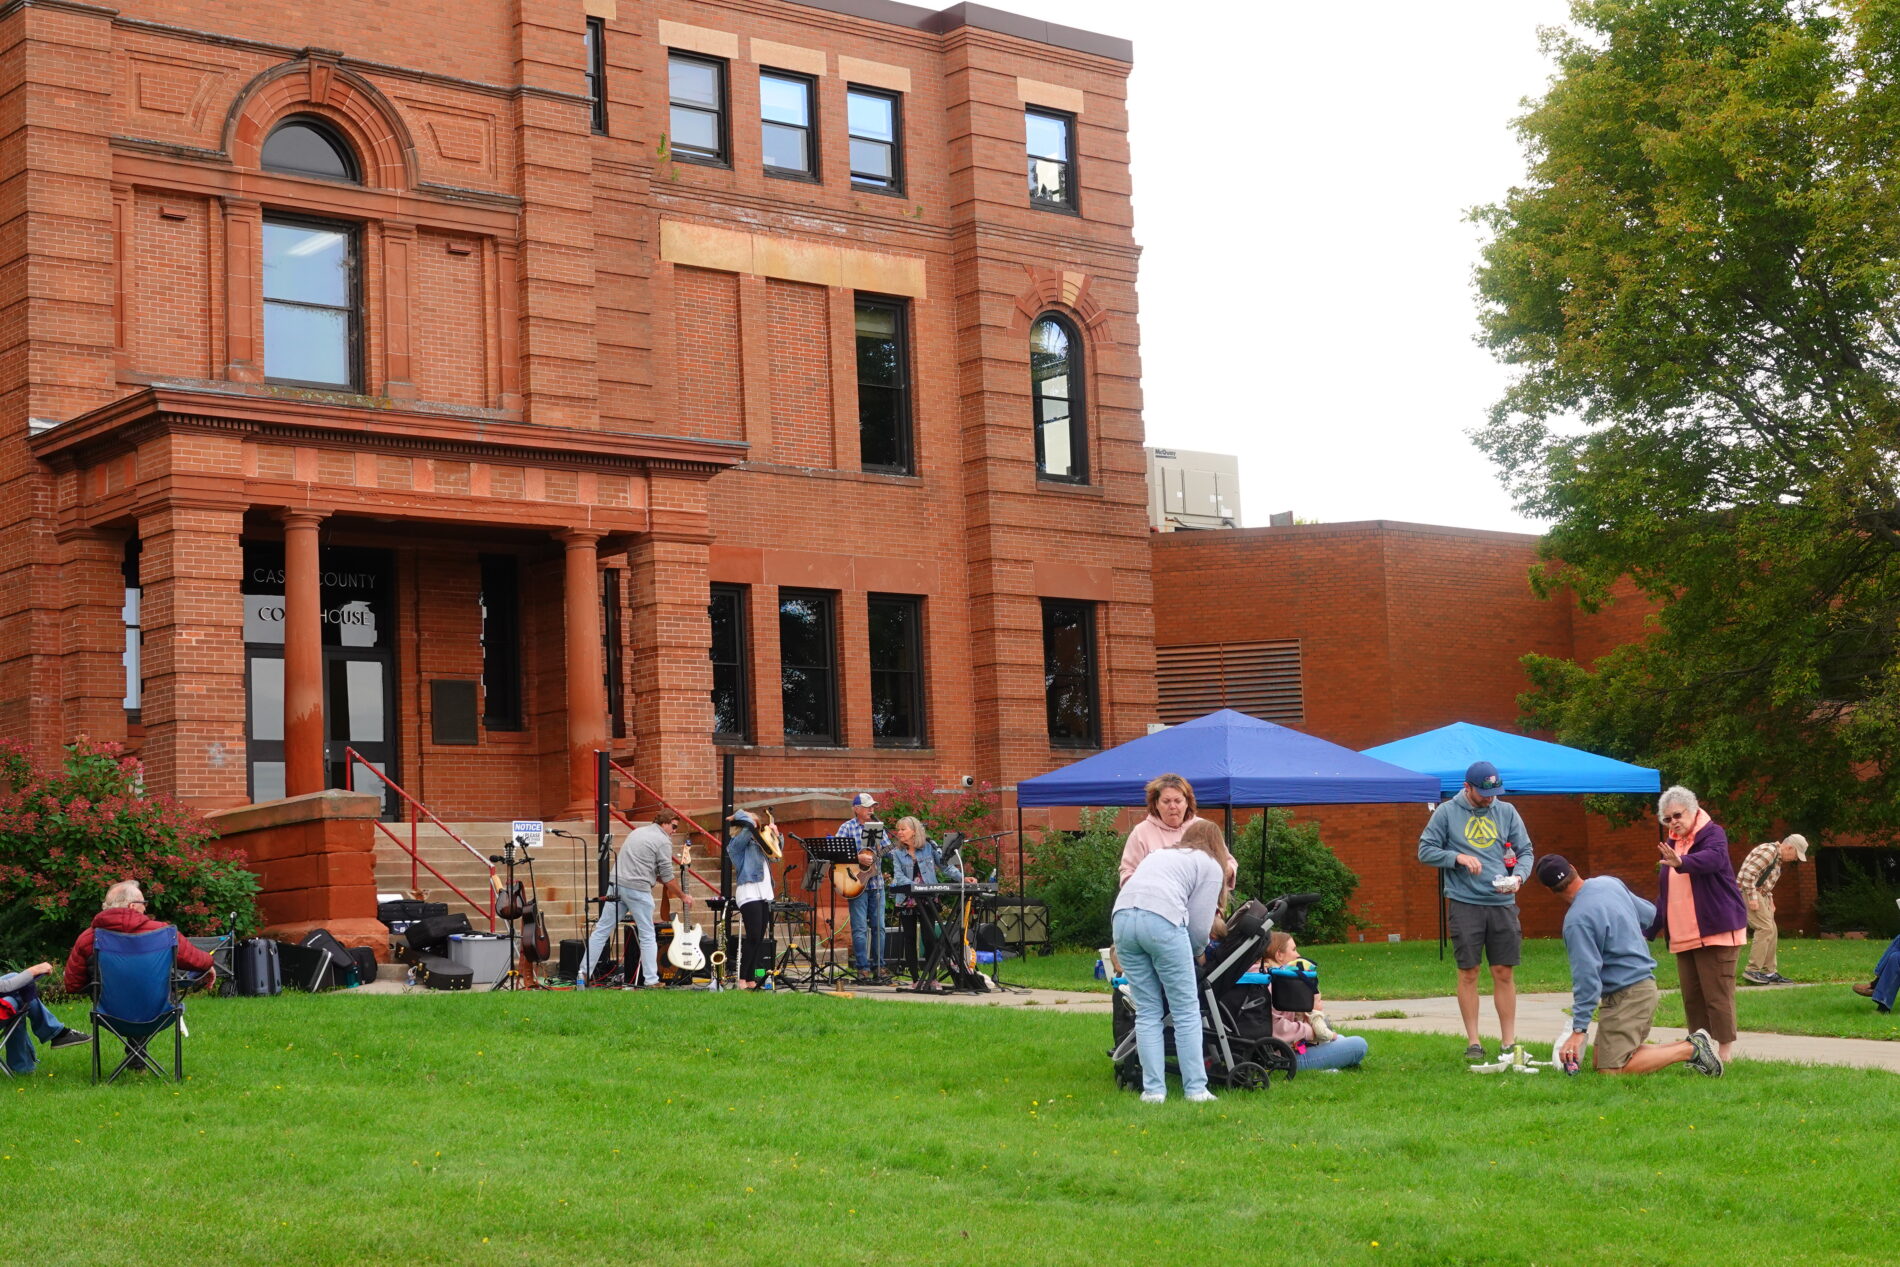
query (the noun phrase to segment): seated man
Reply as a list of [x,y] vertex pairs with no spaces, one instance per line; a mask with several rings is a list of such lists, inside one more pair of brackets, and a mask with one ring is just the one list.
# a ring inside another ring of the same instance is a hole
[[[123,934],[139,934],[171,926],[146,915],[147,902],[137,881],[122,881],[108,889],[102,909],[94,918],[90,927],[79,936],[69,956],[63,975],[65,988],[69,994],[78,995],[89,990],[94,978],[94,929],[102,929]],[[211,957],[180,934],[177,939],[175,967],[195,974],[191,984],[208,986],[216,981]]]
[[1724,1067],[1706,1030],[1696,1030],[1686,1042],[1646,1046],[1659,996],[1654,979],[1655,965],[1642,932],[1655,918],[1654,907],[1611,876],[1584,880],[1562,856],[1552,854],[1539,857],[1533,874],[1568,905],[1562,931],[1573,977],[1572,1033],[1559,1049],[1560,1059],[1577,1061],[1593,1016],[1600,1011],[1593,1061],[1597,1072],[1640,1075],[1686,1061],[1699,1073],[1720,1077]]
[[1852,987],[1856,994],[1873,999],[1878,1012],[1890,1012],[1900,991],[1900,936],[1896,936],[1890,943],[1877,964],[1874,979],[1869,983]]
[[10,1023],[15,1016],[24,1012],[28,1020],[8,1036],[5,1052],[7,1068],[16,1074],[32,1074],[37,1063],[32,1041],[33,1034],[51,1048],[90,1044],[89,1036],[60,1023],[39,998],[36,979],[53,971],[51,963],[43,962],[17,973],[0,975],[0,1026]]

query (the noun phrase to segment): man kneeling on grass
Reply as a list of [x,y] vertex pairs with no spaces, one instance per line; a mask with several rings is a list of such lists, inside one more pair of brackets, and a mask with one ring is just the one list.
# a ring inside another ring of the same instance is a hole
[[1573,977],[1572,1032],[1559,1050],[1562,1058],[1578,1060],[1594,1012],[1597,1016],[1598,1032],[1592,1055],[1597,1072],[1627,1074],[1649,1073],[1683,1061],[1704,1075],[1721,1076],[1724,1067],[1706,1030],[1697,1030],[1688,1041],[1646,1047],[1659,997],[1654,978],[1655,964],[1641,931],[1655,919],[1655,908],[1612,876],[1584,880],[1562,856],[1546,855],[1536,860],[1535,877],[1568,905],[1562,932]]

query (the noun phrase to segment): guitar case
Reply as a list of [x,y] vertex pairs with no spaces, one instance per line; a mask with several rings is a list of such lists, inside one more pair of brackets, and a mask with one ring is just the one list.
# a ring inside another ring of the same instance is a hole
[[[299,944],[305,948],[315,950],[327,956],[331,964],[331,982],[341,987],[351,987],[362,984],[364,980],[360,973],[358,961],[349,948],[345,946],[326,929],[314,929]],[[370,957],[372,967],[368,980],[374,980],[373,952]]]
[[415,972],[418,981],[427,989],[441,991],[469,991],[473,985],[474,967],[456,963],[444,956],[418,953],[415,957]]
[[352,947],[349,952],[355,963],[360,984],[369,984],[378,979],[378,964],[373,949],[366,947]]
[[456,913],[425,918],[411,925],[403,935],[406,945],[410,950],[426,954],[446,957],[448,941],[452,935],[468,933],[472,931],[466,914]]

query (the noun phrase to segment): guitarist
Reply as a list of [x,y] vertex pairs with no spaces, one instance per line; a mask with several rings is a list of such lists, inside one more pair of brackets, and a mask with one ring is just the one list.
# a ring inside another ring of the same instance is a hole
[[865,873],[865,887],[848,901],[852,933],[852,964],[857,972],[875,977],[883,974],[884,883],[879,860],[879,830],[867,831],[867,825],[874,821],[875,799],[867,792],[859,792],[851,800],[852,817],[839,825],[835,835],[855,838],[861,845],[857,858],[859,868]]
[[[674,855],[688,833],[677,811],[663,807],[654,814],[652,822],[629,833],[617,857],[613,877],[613,886],[589,940],[581,978],[588,980],[617,923],[628,920],[634,922],[640,951],[641,984],[650,987],[658,986],[658,950],[654,924],[655,902],[653,888],[659,884],[687,910],[691,904],[678,878]],[[627,967],[628,985],[633,984],[631,966]]]

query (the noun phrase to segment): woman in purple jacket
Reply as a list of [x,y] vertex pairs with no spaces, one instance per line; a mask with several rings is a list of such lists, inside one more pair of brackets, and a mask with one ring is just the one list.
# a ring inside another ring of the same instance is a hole
[[1666,934],[1669,950],[1676,955],[1682,1001],[1689,1030],[1706,1029],[1717,1042],[1720,1059],[1729,1061],[1736,1037],[1735,990],[1740,949],[1746,942],[1747,913],[1732,863],[1725,831],[1699,805],[1696,795],[1685,787],[1672,786],[1660,795],[1657,812],[1666,837],[1659,845],[1661,860],[1655,924],[1645,932],[1650,938]]

